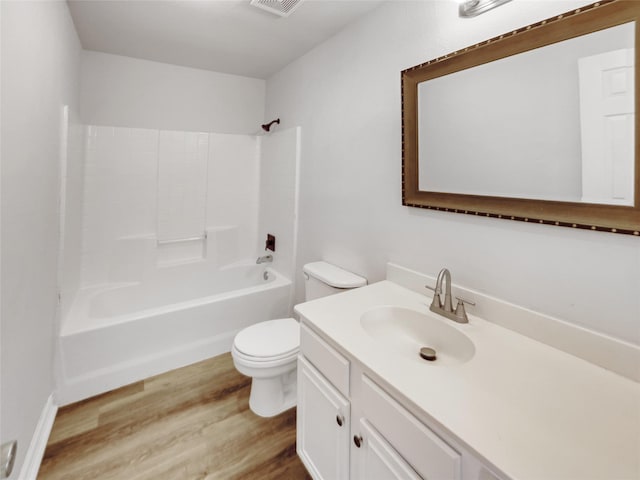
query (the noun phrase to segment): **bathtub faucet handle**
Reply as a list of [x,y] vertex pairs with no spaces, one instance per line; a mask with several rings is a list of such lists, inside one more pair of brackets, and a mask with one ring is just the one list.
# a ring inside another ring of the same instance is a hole
[[267,239],[265,243],[265,251],[271,250],[269,251],[274,252],[276,251],[276,240],[275,236],[271,234],[267,234]]
[[256,264],[269,263],[273,261],[273,256],[271,255],[267,255],[259,257],[258,257],[256,261]]

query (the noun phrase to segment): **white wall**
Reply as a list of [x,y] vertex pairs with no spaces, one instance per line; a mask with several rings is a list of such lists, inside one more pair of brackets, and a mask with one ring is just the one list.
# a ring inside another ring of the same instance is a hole
[[272,253],[264,251],[267,234],[273,234],[276,238],[276,250],[274,254],[273,267],[279,272],[290,278],[294,278],[295,269],[298,205],[299,156],[301,140],[300,127],[275,131],[261,138],[259,219],[258,224],[258,240],[257,251],[262,255]]
[[[259,151],[256,136],[241,135],[98,126],[88,126],[85,168],[82,249],[82,287],[114,281],[139,281],[159,264],[206,258],[220,266],[240,260],[254,259],[258,212],[259,168]],[[157,240],[198,237],[206,230],[211,234],[207,244],[213,248],[203,250],[203,242],[192,242],[157,246]]]
[[80,286],[82,251],[82,223],[83,203],[86,130],[79,117],[77,111],[71,110],[68,114],[66,153],[61,160],[61,177],[60,188],[62,216],[61,254],[59,259],[60,263],[58,275],[61,298],[61,318],[67,313],[74,298]]
[[209,135],[201,132],[160,131],[158,147],[157,206],[157,217],[156,234],[159,241],[193,238],[204,235],[206,223],[207,168],[209,147]]
[[[106,282],[113,275],[114,257],[118,253],[116,243],[117,238],[129,236],[155,236],[157,220],[158,130],[88,126],[85,163],[82,250],[82,286]],[[138,270],[134,277],[141,276]]]
[[217,264],[222,265],[243,259],[253,259],[256,253],[256,242],[258,225],[260,168],[260,147],[258,137],[251,135],[212,134],[209,137],[209,153],[207,195],[207,227],[211,229],[222,229],[215,234],[217,238]]
[[42,410],[54,388],[52,363],[55,330],[58,239],[58,186],[61,110],[66,103],[74,110],[78,107],[77,95],[80,46],[66,4],[62,2],[16,2],[2,1],[1,6],[2,51],[1,103],[2,119],[2,171],[1,180],[2,228],[1,388],[0,435],[2,443],[16,438],[19,443],[17,461],[12,478],[17,478]]
[[[179,132],[217,132],[209,135],[208,158],[209,177],[206,194],[206,228],[212,229],[211,238],[216,245],[217,264],[228,263],[254,254],[257,212],[257,143],[255,137],[245,135],[257,133],[264,122],[265,80],[256,79],[83,50],[81,60],[80,100],[83,121],[90,125],[87,154],[83,237],[83,285],[90,285],[119,278],[139,278],[140,267],[121,269],[123,261],[135,257],[143,270],[149,259],[134,254],[149,247],[143,238],[123,243],[116,240],[125,236],[155,236],[158,224],[157,165],[159,130]],[[181,244],[164,248],[156,260],[170,262],[186,255],[197,256],[202,253],[201,245]],[[163,218],[166,204],[161,201],[159,207]],[[173,182],[165,193],[176,192]],[[190,222],[200,224],[204,220],[200,217]],[[226,242],[232,249],[221,247]]]
[[81,116],[87,124],[112,126],[223,133],[257,133],[263,123],[265,86],[264,80],[232,75],[83,50],[81,68]]
[[297,270],[297,300],[302,300],[301,264],[322,258],[377,281],[384,278],[385,262],[392,261],[434,275],[445,265],[452,271],[454,282],[497,297],[640,345],[640,241],[633,237],[415,209],[401,206],[401,127],[400,70],[590,2],[586,1],[514,1],[474,19],[459,19],[455,1],[397,1],[387,3],[267,80],[267,118],[280,116],[285,127],[299,124],[304,132],[301,156],[300,248]]

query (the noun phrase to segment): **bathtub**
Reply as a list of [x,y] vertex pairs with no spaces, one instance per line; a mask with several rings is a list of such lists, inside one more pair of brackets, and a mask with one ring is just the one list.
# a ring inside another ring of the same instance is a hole
[[262,265],[246,264],[215,270],[205,261],[159,269],[140,282],[127,282],[103,285],[82,289],[75,298],[67,316],[62,322],[59,346],[60,379],[57,400],[59,405],[64,405],[176,368],[229,351],[235,334],[244,327],[265,320],[288,316],[291,296],[291,281],[275,271]]

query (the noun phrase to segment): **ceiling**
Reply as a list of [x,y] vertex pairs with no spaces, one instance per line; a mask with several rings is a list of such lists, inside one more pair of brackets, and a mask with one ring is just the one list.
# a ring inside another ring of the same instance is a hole
[[266,78],[335,34],[348,24],[363,16],[381,4],[383,0],[305,0],[287,17],[279,17],[250,5],[250,0],[68,0],[70,11],[81,42],[84,49],[257,78]]

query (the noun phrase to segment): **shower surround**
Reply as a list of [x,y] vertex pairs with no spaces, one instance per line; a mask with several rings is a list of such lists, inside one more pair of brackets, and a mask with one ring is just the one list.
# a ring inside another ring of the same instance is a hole
[[[228,351],[236,332],[253,323],[289,314],[292,298],[291,280],[295,263],[300,129],[294,128],[261,136],[144,129],[101,126],[86,126],[82,223],[82,256],[80,288],[62,295],[58,353],[59,381],[58,401],[63,405],[165,371]],[[262,250],[266,232],[277,236],[278,246],[272,266],[255,266],[255,258]]]
[[254,255],[257,242],[258,196],[260,141],[256,136],[214,134],[143,129],[89,126],[87,136],[83,222],[83,247],[82,282],[84,286],[116,281],[137,279],[142,273],[145,258],[136,239],[153,238],[159,242],[157,252],[159,263],[203,259],[204,241],[171,242],[175,240],[203,237],[206,227],[225,227],[229,237],[234,231],[238,241],[227,241],[219,263],[226,264]]

